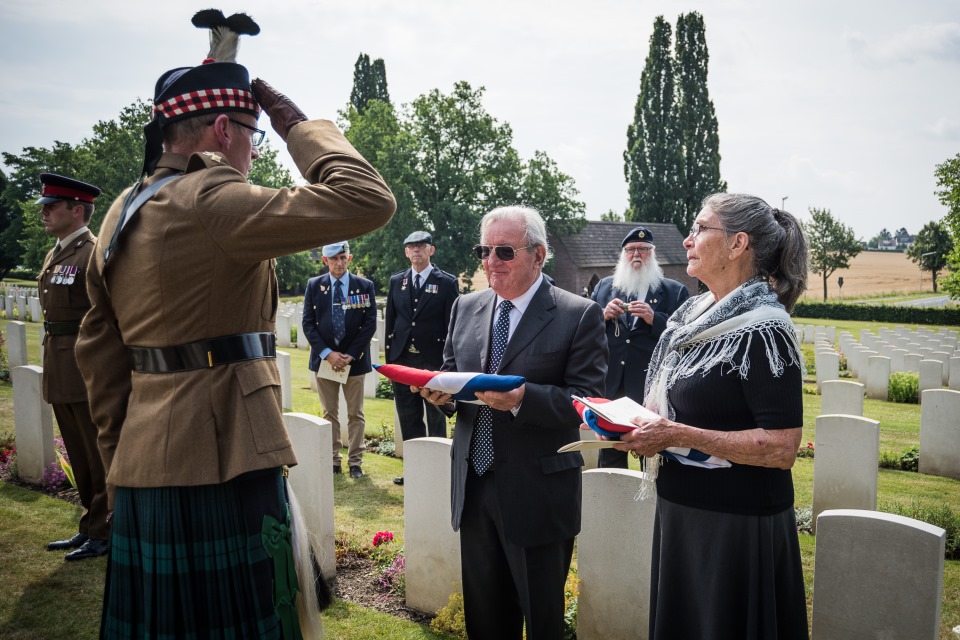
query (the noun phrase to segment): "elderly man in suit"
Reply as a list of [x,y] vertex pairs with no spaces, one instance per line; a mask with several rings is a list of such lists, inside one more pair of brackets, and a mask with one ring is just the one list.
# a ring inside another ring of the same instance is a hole
[[42,205],[41,214],[45,232],[58,238],[54,248],[47,254],[38,279],[38,287],[44,322],[43,396],[52,406],[72,467],[82,507],[78,533],[71,538],[48,543],[48,550],[71,550],[64,559],[72,561],[105,555],[109,548],[109,530],[105,472],[97,445],[97,429],[91,417],[86,390],[75,356],[75,348],[81,320],[91,306],[86,289],[86,269],[96,239],[87,226],[94,211],[94,199],[101,193],[99,188],[70,178],[49,173],[41,173],[43,192],[37,203]]
[[[404,252],[412,267],[391,276],[385,314],[385,353],[387,362],[428,370],[438,370],[443,363],[443,351],[453,303],[459,295],[457,279],[430,263],[435,250],[431,234],[424,231],[414,231],[404,241]],[[446,418],[442,411],[411,391],[408,385],[394,383],[395,403],[403,440],[424,436],[447,437]],[[393,479],[396,484],[403,485],[403,477]]]
[[[339,242],[322,247],[322,260],[329,269],[329,273],[310,279],[306,287],[303,311],[303,325],[305,334],[311,346],[309,369],[317,375],[318,392],[323,411],[323,418],[331,422],[333,437],[333,473],[341,473],[342,445],[339,397],[342,387],[347,406],[348,462],[350,478],[357,479],[362,477],[362,454],[364,449],[363,376],[373,370],[370,355],[371,340],[376,330],[376,307],[374,282],[348,272],[348,266],[352,258],[348,242]],[[327,374],[330,368],[335,373],[347,372],[345,381],[337,380]]]
[[[610,350],[605,397],[614,399],[626,396],[638,402],[643,402],[646,373],[653,350],[665,328],[668,318],[690,296],[687,288],[679,282],[666,278],[657,260],[653,234],[648,228],[639,225],[626,235],[621,244],[621,253],[613,275],[602,279],[593,291],[592,298],[603,308],[608,346]],[[607,468],[627,468],[627,453],[610,448],[599,451],[599,466]]]
[[[310,599],[311,588],[294,597],[288,577],[296,575],[292,555],[306,555],[291,545],[288,491],[283,467],[297,462],[282,416],[279,372],[275,360],[275,331],[278,300],[274,258],[342,239],[347,228],[352,238],[385,225],[396,205],[388,186],[331,121],[309,120],[294,103],[261,80],[250,81],[247,69],[235,62],[235,52],[212,47],[203,64],[169,70],[156,83],[152,121],[145,127],[145,157],[143,179],[119,197],[108,212],[86,276],[92,306],[82,323],[76,352],[90,400],[114,510],[100,637],[297,637],[301,630],[293,602]],[[261,107],[304,176],[304,185],[277,189],[248,184],[247,176],[265,132],[257,127]],[[195,15],[220,34],[229,27],[255,34],[260,28],[242,13],[226,18],[217,10],[205,10]],[[301,617],[303,635],[317,634],[318,617]],[[314,575],[303,575],[304,584],[312,584]]]
[[[602,396],[607,357],[601,308],[593,302],[554,287],[545,280],[540,270],[550,255],[544,222],[534,209],[516,206],[493,209],[481,222],[481,244],[475,247],[492,289],[463,296],[454,304],[449,334],[445,345],[443,370],[525,376],[526,383],[512,392],[486,392],[477,394],[485,405],[458,403],[452,457],[452,525],[460,532],[466,628],[470,639],[520,640],[525,623],[528,640],[554,639],[563,636],[564,586],[580,524],[582,455],[578,452],[558,453],[558,449],[579,439],[580,419],[571,402],[571,395]],[[427,389],[420,392],[437,405],[449,403],[451,396]]]

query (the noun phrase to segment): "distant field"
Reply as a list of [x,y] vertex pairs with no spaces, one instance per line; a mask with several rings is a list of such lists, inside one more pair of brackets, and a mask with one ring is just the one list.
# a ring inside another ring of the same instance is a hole
[[[905,253],[887,252],[863,252],[852,260],[850,269],[838,270],[828,277],[828,300],[847,299],[891,292],[914,293],[921,291],[920,274],[918,266],[909,260]],[[823,298],[822,276],[811,273],[808,280],[808,291],[804,297],[805,300],[815,301]],[[923,273],[922,291],[933,294],[930,271]],[[843,277],[844,283],[842,290],[837,286],[838,277]]]

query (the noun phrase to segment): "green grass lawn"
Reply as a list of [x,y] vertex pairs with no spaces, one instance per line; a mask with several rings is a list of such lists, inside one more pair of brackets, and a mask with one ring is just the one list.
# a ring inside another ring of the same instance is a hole
[[[5,561],[0,572],[0,638],[22,639],[71,638],[96,638],[105,561],[97,560],[68,564],[62,561],[62,554],[45,552],[46,543],[74,532],[79,511],[70,504],[16,486],[0,483],[0,548]],[[335,512],[337,536],[353,544],[368,546],[376,531],[392,530],[398,545],[403,545],[403,489],[391,483],[394,477],[402,474],[402,460],[367,453],[363,466],[368,477],[358,482],[343,476],[335,478]],[[328,638],[358,640],[378,638],[441,639],[424,627],[341,601],[323,615]],[[883,469],[879,471],[879,504],[946,504],[960,510],[960,481]],[[880,421],[881,449],[896,452],[919,442],[919,406],[866,400],[865,416]],[[957,640],[951,629],[960,624],[960,561],[946,562],[940,639]],[[291,354],[294,411],[318,415],[320,402],[310,388],[306,353],[296,349],[284,349]],[[366,399],[367,436],[392,435],[393,404],[390,400]],[[811,506],[813,487],[813,459],[798,459],[793,471],[797,506]],[[815,536],[800,535],[808,604],[812,603]],[[0,436],[13,432],[12,389],[8,383],[0,383]],[[815,420],[820,408],[820,396],[804,394],[804,441],[816,441]],[[859,329],[891,325],[878,323],[815,321],[808,323],[838,326],[859,335]],[[28,324],[30,363],[39,365],[39,339],[36,324]],[[0,319],[0,329],[5,329],[6,321]]]

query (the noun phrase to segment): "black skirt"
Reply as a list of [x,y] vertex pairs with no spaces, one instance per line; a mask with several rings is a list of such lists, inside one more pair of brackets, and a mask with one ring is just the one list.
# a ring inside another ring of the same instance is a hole
[[287,524],[287,506],[280,469],[247,473],[223,484],[191,487],[117,488],[101,627],[101,638],[220,638],[279,639],[283,637],[281,621],[274,606],[274,562],[263,542],[264,517]]
[[735,640],[808,639],[806,603],[798,536],[793,508],[772,515],[756,516],[711,511],[683,506],[658,497],[653,543],[649,639],[658,640],[695,638],[699,640]]

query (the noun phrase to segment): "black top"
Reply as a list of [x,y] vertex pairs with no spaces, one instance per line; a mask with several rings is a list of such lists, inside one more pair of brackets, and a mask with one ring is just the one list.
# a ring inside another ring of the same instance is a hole
[[[668,394],[676,412],[676,422],[704,429],[724,431],[735,431],[762,428],[770,430],[801,427],[803,423],[802,374],[799,364],[789,365],[789,352],[782,336],[776,336],[777,347],[786,365],[783,374],[778,378],[771,372],[763,338],[754,331],[749,348],[750,367],[747,380],[728,365],[713,367],[704,377],[699,373],[676,382]],[[728,469],[705,469],[683,465],[679,462],[666,460],[658,473],[657,489],[660,496],[672,502],[702,509],[739,514],[768,515],[792,508],[794,497],[791,471],[733,463]],[[740,363],[747,347],[747,337],[733,362]]]

